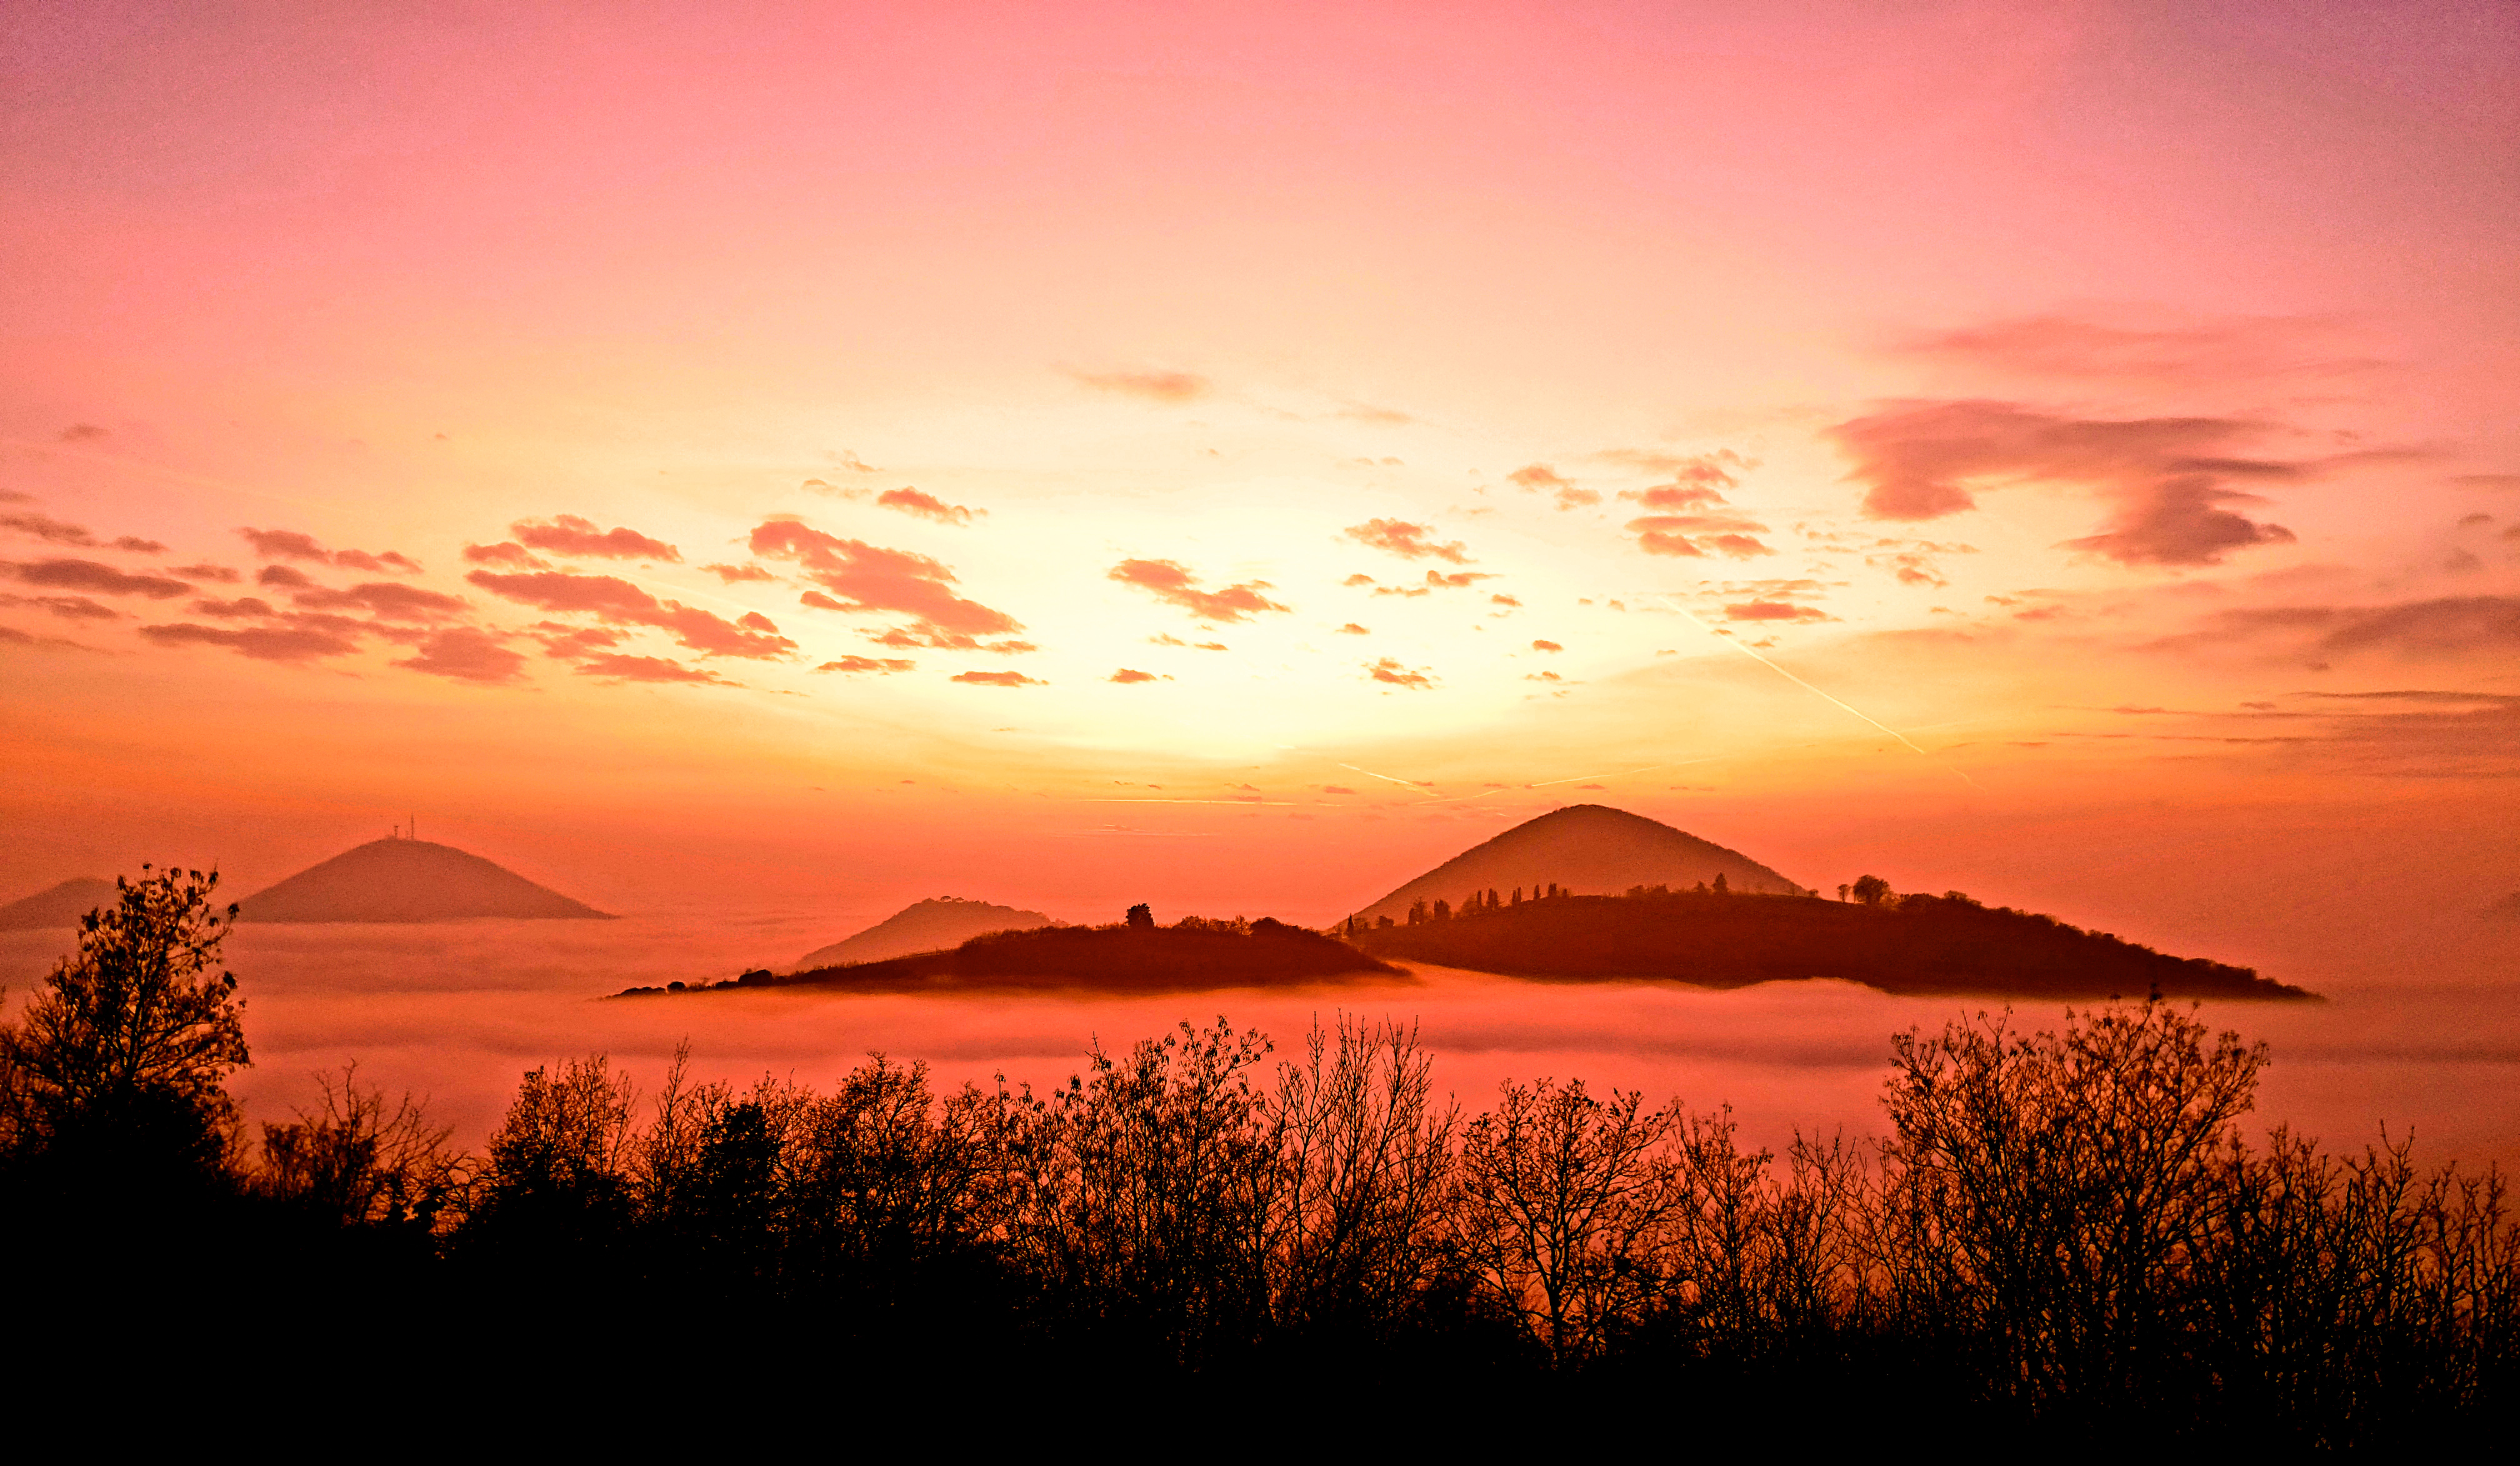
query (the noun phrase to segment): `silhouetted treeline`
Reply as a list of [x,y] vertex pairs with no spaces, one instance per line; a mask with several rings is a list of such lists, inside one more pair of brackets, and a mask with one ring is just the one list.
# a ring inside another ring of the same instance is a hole
[[648,997],[679,992],[798,985],[840,987],[859,992],[901,993],[991,988],[1069,988],[1149,993],[1305,982],[1369,975],[1398,975],[1397,969],[1332,937],[1264,916],[1255,920],[1183,917],[1167,927],[1155,924],[1146,906],[1138,906],[1122,923],[1098,926],[1055,926],[988,933],[948,951],[811,970],[782,977],[763,971],[712,985],[631,988],[617,997]]
[[[220,1081],[247,1058],[230,985],[206,974],[217,926],[195,884],[158,878],[128,893],[0,1044],[0,1170],[21,1329],[59,1332],[146,1315],[158,1329],[123,1346],[203,1350],[202,1323],[254,1291],[293,1300],[310,1319],[378,1318],[447,1358],[493,1358],[561,1394],[586,1370],[666,1391],[722,1391],[726,1410],[808,1409],[837,1383],[912,1377],[975,1403],[1054,1385],[1072,1409],[1126,1386],[1255,1390],[1298,1430],[1325,1401],[1366,1401],[1422,1431],[1430,1399],[1487,1421],[1508,1401],[1555,1434],[1640,1428],[1725,1442],[1753,1430],[1864,1442],[2123,1438],[2339,1447],[2498,1426],[2520,1356],[2520,1242],[2498,1175],[2417,1171],[2403,1140],[2339,1156],[2279,1131],[2254,1143],[2241,1131],[2267,1052],[2161,1002],[2106,1007],[2036,1035],[1985,1017],[1892,1039],[1882,1141],[1800,1136],[1780,1155],[1742,1145],[1730,1110],[1697,1111],[1569,1082],[1508,1083],[1476,1113],[1433,1092],[1428,1055],[1409,1030],[1338,1019],[1284,1055],[1224,1023],[1089,1055],[1087,1070],[1045,1095],[1000,1084],[936,1093],[923,1066],[872,1058],[828,1090],[772,1078],[746,1088],[691,1082],[682,1057],[647,1096],[600,1055],[533,1069],[482,1157],[453,1154],[415,1110],[338,1080],[316,1111],[244,1143]],[[171,1266],[197,1284],[192,1311],[131,1311],[130,1271],[163,1295]]]
[[2031,912],[1986,907],[1961,894],[1894,896],[1883,886],[1866,902],[1832,902],[1814,897],[1729,893],[1719,887],[1690,890],[1637,886],[1624,897],[1549,894],[1526,902],[1477,892],[1457,911],[1441,903],[1403,925],[1351,923],[1347,939],[1377,956],[1537,978],[1661,977],[1713,988],[1775,980],[1831,976],[1904,994],[1999,994],[2060,999],[2133,997],[2308,998],[2307,992],[2259,977],[2255,970],[2170,955]]

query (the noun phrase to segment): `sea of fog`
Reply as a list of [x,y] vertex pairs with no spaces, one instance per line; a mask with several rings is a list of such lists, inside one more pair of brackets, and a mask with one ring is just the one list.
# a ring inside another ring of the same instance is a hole
[[[363,1082],[427,1096],[429,1111],[470,1147],[485,1140],[523,1070],[568,1056],[604,1052],[650,1093],[678,1044],[688,1044],[699,1074],[745,1084],[767,1073],[825,1087],[872,1051],[924,1061],[945,1085],[999,1076],[1044,1088],[1079,1071],[1092,1044],[1115,1049],[1187,1021],[1260,1028],[1292,1055],[1309,1024],[1343,1013],[1415,1025],[1435,1055],[1437,1085],[1476,1111],[1504,1078],[1574,1078],[1706,1107],[1730,1103],[1752,1142],[1780,1146],[1796,1129],[1874,1133],[1891,1034],[2002,1006],[1999,1000],[1895,998],[1837,981],[1769,984],[1722,993],[1661,983],[1546,985],[1436,968],[1364,984],[1121,998],[1069,995],[854,996],[803,989],[607,1001],[621,987],[724,977],[755,964],[781,967],[849,929],[819,909],[664,911],[601,922],[478,921],[418,926],[240,926],[228,941],[255,1063],[233,1084],[249,1119],[283,1118],[316,1094],[315,1073],[356,1061]],[[2209,1004],[2203,1016],[2272,1046],[2255,1124],[2284,1122],[2340,1147],[2412,1131],[2424,1158],[2520,1163],[2520,933],[2469,918],[2302,956],[2276,975],[2327,995],[2325,1002]],[[0,979],[14,1014],[75,934],[0,932]],[[2018,1003],[2015,1024],[2052,1027],[2058,1006]]]

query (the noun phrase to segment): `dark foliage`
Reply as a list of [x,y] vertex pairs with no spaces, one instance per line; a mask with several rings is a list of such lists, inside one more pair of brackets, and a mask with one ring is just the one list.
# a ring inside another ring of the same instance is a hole
[[[1372,975],[1400,976],[1403,970],[1364,954],[1337,938],[1265,917],[1250,921],[1185,917],[1169,927],[1154,926],[1142,905],[1121,924],[1091,927],[1057,926],[983,934],[951,951],[813,970],[784,977],[752,972],[740,979],[681,991],[713,992],[739,988],[805,985],[886,993],[980,989],[1087,989],[1115,992],[1154,993],[1331,982]],[[675,989],[639,988],[617,997],[660,996]]]
[[[844,1409],[871,1420],[936,1394],[1038,1422],[1079,1401],[1396,1401],[1462,1422],[1535,1419],[1559,1443],[1683,1421],[1702,1445],[1785,1424],[1799,1443],[1882,1444],[1881,1432],[1927,1401],[2006,1444],[2244,1445],[2258,1452],[2446,1442],[2497,1425],[2520,1399],[2520,1240],[2498,1174],[2417,1170],[2403,1140],[2337,1157],[2280,1131],[2254,1144],[2241,1131],[2267,1052],[2160,1001],[2107,1006],[2032,1035],[1988,1016],[1893,1037],[1881,1142],[1798,1135],[1782,1155],[1742,1147],[1732,1116],[1564,1082],[1508,1083],[1480,1115],[1434,1095],[1429,1057],[1410,1031],[1338,1019],[1286,1057],[1223,1022],[1106,1052],[1050,1094],[968,1085],[939,1095],[922,1068],[874,1056],[827,1091],[769,1078],[747,1088],[691,1083],[681,1055],[650,1099],[599,1055],[527,1072],[485,1158],[452,1155],[416,1107],[330,1079],[321,1109],[264,1129],[258,1157],[239,1143],[221,1078],[244,1054],[196,889],[169,883],[100,920],[4,1043],[13,1327],[60,1370],[199,1367],[225,1348],[287,1352],[296,1414],[348,1401],[382,1420],[423,1381],[561,1411],[699,1394],[734,1422]],[[88,1095],[154,1093],[152,1119],[87,1133]],[[74,1143],[95,1191],[24,1184]],[[138,1068],[84,1035],[174,1035]],[[194,973],[156,985],[114,972]]]
[[1713,988],[1772,981],[1830,976],[1903,994],[1991,994],[2064,999],[2166,997],[2297,999],[2313,996],[2238,967],[2166,954],[2037,914],[1983,906],[1960,894],[1890,896],[1885,885],[1858,904],[1804,897],[1638,888],[1625,897],[1552,895],[1522,903],[1467,905],[1450,916],[1386,927],[1356,927],[1349,940],[1377,956],[1531,977],[1564,979],[1665,978]]

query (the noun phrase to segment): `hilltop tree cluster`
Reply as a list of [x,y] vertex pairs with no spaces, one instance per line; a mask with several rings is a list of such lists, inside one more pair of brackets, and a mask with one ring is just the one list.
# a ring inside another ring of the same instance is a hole
[[[127,888],[0,1042],[0,1176],[23,1329],[157,1323],[170,1349],[252,1300],[332,1320],[345,1308],[406,1320],[436,1360],[490,1350],[561,1390],[581,1371],[655,1369],[616,1340],[678,1359],[706,1341],[742,1352],[730,1389],[945,1371],[973,1393],[1055,1379],[1404,1387],[1577,1403],[1598,1420],[1692,1390],[1723,1417],[1825,1396],[1851,1425],[1929,1398],[1992,1429],[2350,1446],[2487,1424],[2512,1401],[2520,1348],[2520,1242],[2498,1175],[2417,1171],[2403,1140],[2341,1156],[2287,1133],[2243,1136],[2265,1051],[2160,1002],[2105,1007],[2036,1034],[1987,1016],[1892,1040],[1882,1141],[1800,1135],[1780,1153],[1744,1145],[1732,1116],[1555,1080],[1508,1083],[1475,1114],[1436,1094],[1430,1056],[1411,1030],[1339,1018],[1280,1058],[1263,1036],[1217,1024],[1089,1055],[1085,1071],[1044,1095],[999,1084],[937,1092],[923,1065],[875,1056],[826,1090],[773,1077],[746,1088],[692,1082],[682,1055],[650,1096],[598,1054],[528,1071],[483,1155],[456,1154],[417,1108],[338,1077],[317,1110],[245,1137],[223,1081],[248,1058],[232,978],[211,975],[221,924],[205,878],[168,873]],[[162,1308],[115,1311],[132,1298],[142,1276]]]

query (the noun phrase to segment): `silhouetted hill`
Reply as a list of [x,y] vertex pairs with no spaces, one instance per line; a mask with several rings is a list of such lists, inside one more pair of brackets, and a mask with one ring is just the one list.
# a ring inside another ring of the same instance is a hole
[[1209,921],[1192,917],[1170,927],[1060,926],[996,933],[969,940],[956,949],[874,962],[810,970],[780,978],[762,970],[736,980],[689,988],[626,990],[621,997],[776,987],[810,987],[867,993],[888,993],[1010,989],[1078,989],[1117,993],[1152,993],[1306,984],[1406,974],[1332,937],[1264,917],[1252,922]]
[[241,902],[241,921],[286,923],[424,922],[483,918],[533,919],[609,919],[609,915],[532,882],[488,861],[448,846],[412,839],[389,838],[369,842],[292,876]]
[[0,931],[76,926],[89,910],[115,905],[119,899],[115,883],[110,879],[90,877],[69,879],[46,890],[0,907]]
[[905,955],[954,948],[975,937],[998,931],[1029,930],[1051,925],[1052,918],[1042,913],[955,897],[941,897],[921,901],[882,921],[833,944],[819,949],[798,959],[797,970],[883,960]]
[[2032,913],[1985,907],[1962,897],[1908,896],[1877,907],[1802,897],[1711,894],[1689,891],[1611,897],[1562,897],[1469,911],[1444,920],[1361,930],[1350,939],[1374,955],[1528,977],[1575,980],[1664,978],[1714,988],[1784,979],[1838,978],[1900,994],[1979,994],[2064,999],[2122,997],[2297,999],[2316,996],[2258,976],[2252,969],[2171,955]]
[[1524,822],[1469,850],[1402,886],[1356,913],[1369,921],[1387,915],[1399,921],[1417,900],[1460,903],[1471,892],[1523,890],[1534,895],[1552,885],[1583,894],[1612,894],[1640,884],[1691,885],[1723,875],[1732,890],[1802,895],[1806,888],[1741,854],[1643,817],[1597,804],[1565,807]]

